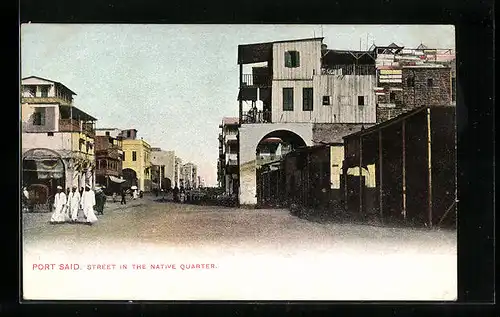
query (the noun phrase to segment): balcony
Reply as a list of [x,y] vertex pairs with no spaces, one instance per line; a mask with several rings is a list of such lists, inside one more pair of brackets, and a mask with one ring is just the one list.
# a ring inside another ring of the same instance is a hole
[[242,122],[243,124],[262,123],[271,123],[271,112],[269,111],[262,111],[258,110],[260,111],[251,111],[243,112],[242,118]]
[[95,137],[95,131],[92,123],[82,123],[81,128],[80,127],[80,121],[73,119],[60,119],[59,122],[59,131],[62,132],[79,132],[80,130],[88,136],[91,137]]
[[36,103],[43,104],[57,103],[61,105],[70,105],[73,103],[70,101],[62,98],[56,97],[21,97],[21,103],[28,103],[32,104]]
[[242,81],[240,87],[270,87],[272,83],[272,79],[271,75],[265,74],[243,74],[242,77]]

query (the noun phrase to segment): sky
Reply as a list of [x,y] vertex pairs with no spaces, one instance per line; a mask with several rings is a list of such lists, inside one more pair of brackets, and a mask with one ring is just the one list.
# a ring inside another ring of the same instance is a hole
[[206,186],[215,186],[217,182],[218,134],[221,121],[223,116],[238,116],[238,91],[239,69],[237,63],[237,46],[243,44],[316,37],[324,37],[324,42],[330,49],[367,49],[371,44],[388,45],[392,42],[412,49],[423,43],[430,48],[455,48],[455,34],[453,26],[445,25],[228,25],[210,25],[194,24],[190,25],[104,24],[22,24],[21,29],[21,77],[36,76],[60,82],[76,93],[74,105],[98,119],[97,128],[138,129],[138,134],[152,146],[175,151],[184,163],[191,162],[198,166],[198,175],[205,179]]

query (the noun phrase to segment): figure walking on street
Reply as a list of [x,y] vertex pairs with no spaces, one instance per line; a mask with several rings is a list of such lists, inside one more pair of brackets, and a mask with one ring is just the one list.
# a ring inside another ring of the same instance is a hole
[[69,195],[68,199],[70,203],[68,203],[72,222],[76,222],[78,219],[78,213],[80,205],[81,196],[79,192],[77,190],[77,186],[73,186],[72,191]]
[[124,204],[126,204],[126,192],[124,188],[122,188],[121,193],[121,202],[122,206]]
[[65,211],[67,200],[67,198],[61,186],[57,186],[57,192],[54,198],[54,203],[53,205],[54,211],[51,218],[50,222],[53,223],[64,223],[66,219],[65,218]]
[[96,190],[96,210],[98,215],[103,215],[103,212],[106,199],[106,196],[101,188],[100,188]]
[[90,225],[94,223],[98,220],[94,212],[94,207],[96,204],[95,194],[93,190],[91,190],[90,185],[86,185],[85,191],[84,192],[82,196],[81,204],[85,218],[86,218],[86,223]]

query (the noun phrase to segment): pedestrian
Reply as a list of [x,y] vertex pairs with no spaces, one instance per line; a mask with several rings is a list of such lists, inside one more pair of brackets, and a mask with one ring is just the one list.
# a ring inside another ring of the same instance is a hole
[[84,193],[83,193],[81,201],[81,205],[86,221],[87,224],[91,225],[97,221],[98,220],[94,212],[95,204],[96,206],[96,201],[95,194],[93,190],[91,190],[90,185],[86,185]]
[[142,200],[143,196],[143,191],[141,191],[143,190],[139,191],[139,198],[141,198]]
[[54,224],[55,223],[61,223],[65,222],[65,211],[67,200],[66,194],[64,193],[62,188],[61,186],[57,186],[57,192],[55,196],[54,195],[54,200],[53,207],[54,211],[51,218],[50,222]]
[[22,196],[23,198],[23,205],[24,211],[30,212],[31,210],[31,206],[29,198],[29,193],[26,186],[24,186],[22,190],[23,194]]
[[134,189],[132,194],[133,200],[136,200],[138,196],[138,194],[137,189]]
[[123,187],[121,190],[121,202],[122,206],[124,204],[126,204],[126,191]]
[[117,202],[116,201],[116,195],[117,197],[116,192],[113,192],[112,197],[113,203]]
[[96,211],[98,215],[103,215],[103,213],[106,197],[103,190],[101,188],[97,188],[99,189],[96,189]]
[[176,184],[173,190],[173,198],[175,202],[178,202],[179,200],[179,188],[177,186],[177,184]]
[[80,193],[77,190],[77,186],[73,186],[72,191],[69,195],[68,200],[69,210],[72,222],[77,222],[78,220],[78,214],[80,205],[81,197]]

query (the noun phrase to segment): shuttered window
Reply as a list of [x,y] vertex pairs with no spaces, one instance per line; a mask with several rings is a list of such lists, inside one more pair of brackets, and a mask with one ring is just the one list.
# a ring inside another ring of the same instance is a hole
[[312,111],[313,109],[313,88],[303,88],[303,111]]
[[35,108],[35,112],[33,114],[33,125],[37,125],[44,126],[45,124],[45,108]]
[[300,65],[300,59],[299,52],[297,51],[286,51],[285,54],[285,67],[292,68],[299,67]]
[[283,88],[283,111],[293,111],[293,88]]

